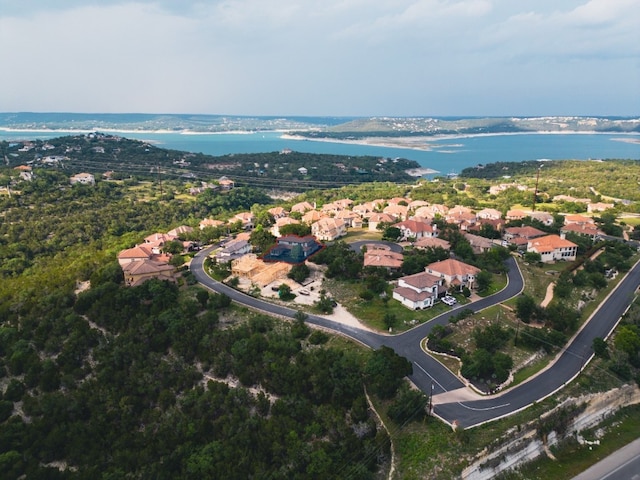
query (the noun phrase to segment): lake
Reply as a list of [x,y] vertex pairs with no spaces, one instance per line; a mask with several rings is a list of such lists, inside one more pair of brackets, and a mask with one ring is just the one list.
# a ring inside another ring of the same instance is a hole
[[[431,137],[427,139],[430,149],[420,150],[391,147],[282,138],[282,132],[263,132],[240,134],[199,134],[136,132],[111,132],[125,137],[148,141],[160,147],[191,152],[199,152],[217,156],[236,153],[249,153],[281,151],[285,149],[313,153],[326,153],[357,156],[366,155],[391,158],[402,157],[417,161],[422,167],[432,169],[442,173],[458,173],[464,168],[480,164],[541,159],[559,160],[564,159],[640,159],[640,135],[622,134],[584,134],[554,133],[486,135],[451,138]],[[0,132],[0,140],[47,139],[69,134],[68,132],[4,131]]]

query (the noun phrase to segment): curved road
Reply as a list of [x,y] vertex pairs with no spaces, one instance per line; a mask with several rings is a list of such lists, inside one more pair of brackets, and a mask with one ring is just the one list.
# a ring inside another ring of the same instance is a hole
[[[446,403],[435,405],[434,414],[451,425],[455,420],[460,426],[467,428],[510,415],[554,393],[576,377],[593,355],[592,340],[596,337],[604,338],[609,335],[633,299],[633,294],[640,284],[640,263],[637,263],[614,291],[601,305],[591,318],[560,353],[552,365],[528,381],[497,395],[471,401]],[[460,306],[406,332],[393,336],[376,333],[345,325],[314,315],[308,315],[307,322],[344,334],[374,349],[384,345],[390,347],[413,363],[414,369],[410,378],[416,386],[428,395],[441,393],[465,387],[458,377],[453,374],[439,362],[422,350],[421,343],[435,325],[446,325],[449,319],[460,308],[470,308],[475,312],[504,301],[520,293],[523,288],[523,280],[515,259],[508,258],[508,284],[502,291],[468,305]],[[217,292],[226,294],[238,303],[276,315],[293,317],[298,311],[273,304],[245,294],[212,279],[204,271],[203,262],[213,247],[200,252],[193,258],[190,268],[195,277],[200,283]]]

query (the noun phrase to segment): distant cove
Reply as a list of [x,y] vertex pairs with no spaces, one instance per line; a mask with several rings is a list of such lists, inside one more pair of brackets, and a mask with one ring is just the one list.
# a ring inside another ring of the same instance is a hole
[[[145,132],[109,132],[130,138],[149,141],[162,148],[203,153],[218,156],[237,153],[273,152],[287,149],[312,153],[326,153],[357,156],[368,155],[393,158],[402,157],[419,162],[422,167],[432,169],[442,173],[458,173],[464,168],[480,164],[541,159],[577,159],[581,160],[596,159],[640,159],[640,135],[622,134],[554,133],[486,135],[453,138],[427,137],[424,149],[415,149],[322,141],[298,140],[283,137],[283,132],[193,134]],[[0,130],[0,140],[8,141],[51,138],[79,133],[75,132],[10,131]]]

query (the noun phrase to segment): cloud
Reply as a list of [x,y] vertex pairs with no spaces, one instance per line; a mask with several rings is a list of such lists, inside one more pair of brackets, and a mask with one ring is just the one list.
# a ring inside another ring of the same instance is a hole
[[622,114],[638,111],[639,53],[640,0],[518,0],[297,0],[219,0],[215,1],[161,0],[70,0],[57,2],[30,0],[0,0],[0,57],[4,59],[5,73],[0,79],[0,105],[11,110],[38,110],[186,112],[245,114],[410,115],[515,114],[562,105],[563,113],[597,113],[603,109],[602,97],[611,104],[610,112]]

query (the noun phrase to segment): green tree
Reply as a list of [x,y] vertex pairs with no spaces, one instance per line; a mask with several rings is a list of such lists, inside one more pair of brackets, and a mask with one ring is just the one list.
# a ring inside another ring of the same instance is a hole
[[476,276],[477,291],[482,293],[488,291],[491,286],[492,282],[492,277],[491,273],[485,270],[481,270]]
[[373,352],[365,367],[365,375],[368,385],[370,385],[372,392],[384,399],[392,398],[395,394],[401,384],[404,377],[412,373],[412,366],[410,362],[403,357],[399,356],[389,347],[383,346]]
[[525,294],[521,294],[516,301],[516,313],[519,319],[528,325],[534,317],[536,313],[537,309],[537,305],[534,299],[530,296]]

